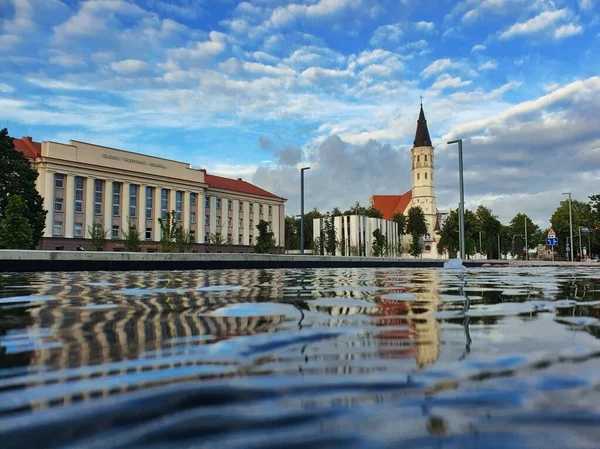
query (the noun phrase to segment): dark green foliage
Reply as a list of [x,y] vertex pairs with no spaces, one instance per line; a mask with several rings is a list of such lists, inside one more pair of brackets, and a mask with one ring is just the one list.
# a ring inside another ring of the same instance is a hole
[[480,253],[485,254],[487,259],[499,258],[498,249],[498,235],[501,233],[502,225],[495,215],[493,215],[491,209],[485,207],[481,205],[477,208],[476,215],[475,213],[478,223],[478,231],[481,231],[481,244],[482,248],[478,250]]
[[392,215],[392,221],[398,224],[398,236],[404,235],[405,234],[406,226],[406,217],[401,212],[397,212]]
[[0,248],[9,249],[31,249],[33,240],[33,231],[26,215],[26,206],[24,201],[19,195],[11,195],[8,199],[4,214],[0,221]]
[[272,251],[275,247],[276,242],[275,239],[274,234],[269,228],[269,223],[262,218],[256,226],[259,233],[257,239],[256,243],[254,246],[255,252],[260,253],[268,253]]
[[220,229],[215,232],[216,233],[211,233],[209,236],[210,243],[216,245],[224,245],[225,241],[221,233]]
[[131,252],[141,252],[141,243],[140,234],[137,230],[136,224],[128,223],[128,228],[124,235],[124,247],[126,251]]
[[408,213],[408,217],[406,229],[408,233],[412,236],[412,240],[410,250],[410,254],[414,257],[418,257],[422,252],[421,237],[427,233],[427,223],[422,209],[418,206],[411,208]]
[[161,233],[160,244],[160,251],[165,253],[170,252],[184,252],[191,245],[192,241],[190,233],[185,231],[181,225],[176,222],[176,212],[173,210],[169,212],[168,211],[165,219],[160,218],[158,219]]
[[28,159],[20,152],[15,150],[12,138],[8,134],[8,130],[5,128],[0,131],[0,217],[4,216],[9,196],[20,196],[23,201],[23,213],[32,229],[32,239],[29,249],[35,248],[42,237],[47,213],[43,208],[43,200],[36,189],[35,182],[38,176],[37,172],[31,165]]
[[105,230],[101,221],[94,221],[92,225],[88,227],[88,232],[90,236],[90,242],[92,246],[95,251],[104,251],[108,238],[109,230]]
[[331,255],[335,255],[335,253],[337,246],[336,234],[334,224],[334,217],[327,215],[324,219],[324,234],[325,236],[324,247],[326,254]]
[[288,250],[300,250],[300,219],[296,217],[290,216],[285,216],[285,248]]
[[344,212],[344,215],[361,215],[373,218],[383,218],[383,214],[379,210],[374,208],[372,205],[367,208],[361,206],[359,202],[356,202],[354,206]]
[[387,237],[381,233],[380,229],[375,229],[373,232],[374,239],[372,248],[373,256],[378,257],[387,256]]

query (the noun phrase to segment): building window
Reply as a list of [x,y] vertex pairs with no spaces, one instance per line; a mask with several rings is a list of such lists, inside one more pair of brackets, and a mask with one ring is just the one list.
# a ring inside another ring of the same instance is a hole
[[249,245],[252,245],[252,235],[250,235],[249,238]]
[[424,161],[427,162],[427,155],[424,155]]
[[243,210],[243,202],[241,201],[240,200],[238,204],[239,212],[242,212]]
[[424,179],[427,179],[427,173],[424,174]]
[[243,226],[243,222],[242,218],[239,218],[239,222],[238,226],[240,230]]
[[249,206],[249,212],[252,213],[253,211],[253,203],[250,203]]
[[216,208],[217,210],[221,209],[221,200],[222,199],[218,198],[216,200]]
[[268,215],[271,216],[272,214],[272,206],[269,205],[268,208]]
[[83,235],[83,224],[81,223],[74,223],[74,227],[73,232],[74,237],[82,237]]
[[209,226],[210,222],[209,224],[210,220],[210,215],[205,215],[205,226]]
[[152,219],[152,211],[153,195],[153,191],[151,187],[146,187],[146,219]]
[[262,215],[263,211],[263,206],[261,203],[259,206],[259,215]]
[[82,177],[76,177],[75,180],[75,212],[78,213],[83,213],[83,189],[84,181]]
[[177,190],[176,195],[176,221],[181,221],[182,217],[182,200],[183,192]]
[[57,212],[62,213],[63,211],[63,198],[55,198],[54,203],[54,212]]
[[53,225],[53,235],[56,236],[62,236],[63,234],[63,222],[61,221],[55,221]]
[[138,197],[137,191],[138,189],[136,185],[130,185],[129,200],[129,216],[133,218],[137,217],[137,195]]
[[55,174],[54,176],[55,184],[55,188],[58,189],[63,189],[64,185],[64,175],[60,174]]
[[239,236],[238,237],[238,245],[242,245],[243,241],[243,239],[241,235]]
[[232,200],[228,200],[228,210],[231,211],[232,209]]
[[196,205],[196,194],[194,193],[190,193],[190,204],[192,205]]
[[190,234],[190,240],[191,242],[195,242],[196,241],[195,236],[195,231],[193,230],[191,230],[189,236]]
[[209,196],[205,196],[205,208],[208,209],[210,208],[210,198]]
[[119,239],[119,225],[113,225],[111,235],[112,239]]
[[218,226],[216,227],[221,226],[221,218],[222,217],[218,216],[216,218],[216,226]]
[[420,162],[420,157],[421,156],[417,155],[417,162]]
[[146,227],[145,232],[145,240],[152,240],[152,228],[150,227]]
[[227,244],[231,244],[233,243],[232,234],[228,234],[227,240]]
[[166,189],[162,189],[161,192],[161,217],[163,220],[167,218],[168,204],[168,190]]
[[232,227],[232,217],[228,217],[228,227]]
[[418,172],[417,174],[417,180],[421,179],[420,178],[420,174]]
[[210,243],[210,239],[209,234],[210,233],[206,232],[204,238],[204,242],[206,243]]
[[191,224],[195,224],[196,222],[196,214],[195,212],[191,212],[190,215],[190,222]]
[[113,182],[113,195],[112,210],[113,216],[118,217],[120,214],[120,205],[121,187],[121,183],[119,183],[115,182],[114,184]]
[[101,180],[95,180],[94,183],[94,212],[97,216],[102,214],[102,208],[103,186],[103,181]]

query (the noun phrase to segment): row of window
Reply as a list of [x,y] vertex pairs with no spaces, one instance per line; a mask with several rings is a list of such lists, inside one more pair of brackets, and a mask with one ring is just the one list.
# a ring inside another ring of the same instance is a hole
[[[424,155],[424,161],[427,162],[428,158],[427,159],[427,155]],[[420,162],[420,157],[421,156],[417,155],[417,162]]]
[[[75,213],[83,213],[84,177],[75,177]],[[98,215],[102,215],[103,195],[103,190],[104,182],[101,180],[94,180],[94,214]],[[122,183],[113,183],[112,200],[112,215],[116,217],[120,216],[121,195]],[[130,185],[129,192],[129,217],[133,218],[137,217],[138,185]],[[145,198],[146,219],[152,219],[153,199],[153,187],[146,187]],[[165,219],[169,209],[169,203],[168,198],[169,190],[165,189],[161,189],[161,217]],[[177,222],[182,220],[182,214],[183,192],[176,190],[175,210]],[[54,207],[54,212],[63,212],[64,208],[64,198],[55,198]],[[64,175],[60,174],[55,174],[55,187],[58,189],[64,189]],[[196,193],[190,193],[190,205],[196,205]],[[205,196],[205,208],[210,211],[210,196]],[[216,209],[221,210],[221,198],[216,198]],[[231,211],[233,207],[233,200],[228,200],[228,210]],[[195,215],[192,211],[190,218],[190,223],[195,223]],[[268,216],[272,216],[272,206],[268,205]],[[259,214],[263,214],[263,205],[259,203]],[[253,213],[253,203],[249,203],[249,212]],[[239,211],[242,212],[242,203],[239,201]]]
[[[428,179],[428,174],[426,173],[424,173],[424,179]],[[420,180],[420,173],[417,173],[417,180]]]

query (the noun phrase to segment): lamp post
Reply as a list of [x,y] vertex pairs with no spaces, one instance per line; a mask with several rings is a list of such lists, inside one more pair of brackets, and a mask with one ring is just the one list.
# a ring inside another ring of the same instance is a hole
[[301,249],[301,254],[304,254],[305,241],[304,240],[304,171],[310,169],[310,167],[304,167],[300,169],[301,175],[301,244],[300,251]]
[[583,251],[581,237],[581,229],[583,228],[582,226],[578,226],[578,230],[579,244],[579,249],[580,257],[583,258]]
[[527,229],[527,217],[524,218],[525,236],[525,260],[528,260],[528,248]]
[[464,196],[463,173],[462,139],[459,139],[447,142],[448,145],[458,143],[459,174],[459,188],[460,192],[459,217],[459,246],[461,257],[464,260],[466,252],[465,245],[464,206]]
[[568,195],[569,201],[569,211],[570,233],[570,239],[571,243],[570,250],[570,260],[573,261],[574,259],[573,238],[573,234],[572,213],[572,199],[571,192],[567,192],[565,193],[561,193],[564,195]]

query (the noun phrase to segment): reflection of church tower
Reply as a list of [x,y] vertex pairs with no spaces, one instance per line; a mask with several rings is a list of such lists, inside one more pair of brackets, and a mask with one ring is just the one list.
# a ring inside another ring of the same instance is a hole
[[[434,244],[436,239],[434,233],[439,229],[435,194],[434,189],[434,151],[428,129],[422,103],[415,136],[414,145],[411,151],[412,155],[412,194],[411,207],[419,206],[423,210],[428,226],[428,232]],[[430,245],[426,238],[426,243],[425,251],[426,253],[437,249]]]

